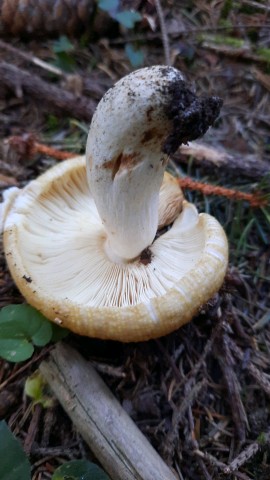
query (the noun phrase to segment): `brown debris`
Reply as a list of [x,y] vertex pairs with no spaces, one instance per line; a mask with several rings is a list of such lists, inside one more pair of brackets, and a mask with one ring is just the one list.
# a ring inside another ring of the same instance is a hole
[[21,397],[22,387],[21,383],[17,382],[19,383],[14,383],[4,390],[0,392],[0,418],[2,419],[6,417],[10,412],[13,409],[21,402]]
[[2,85],[6,87],[7,90],[12,90],[16,97],[23,98],[26,94],[28,98],[33,100],[43,107],[54,112],[59,115],[67,114],[73,118],[89,121],[92,117],[96,105],[94,101],[86,97],[80,96],[78,99],[74,94],[59,87],[49,83],[43,80],[36,75],[30,74],[28,71],[20,69],[1,60],[0,65],[0,73]]
[[215,346],[214,350],[214,354],[218,361],[221,369],[228,393],[227,399],[230,404],[232,417],[236,428],[237,436],[242,445],[245,441],[245,433],[248,421],[247,422],[247,417],[242,400],[240,394],[240,386],[235,373],[235,363],[231,355],[228,345],[226,334],[224,334],[219,340]]
[[53,7],[50,0],[35,0],[34,4],[31,0],[1,0],[0,5],[0,20],[2,24],[2,30],[13,35],[30,34],[40,35],[60,33],[73,34],[77,33],[88,27],[94,7],[94,0],[88,0],[63,0],[57,1]]

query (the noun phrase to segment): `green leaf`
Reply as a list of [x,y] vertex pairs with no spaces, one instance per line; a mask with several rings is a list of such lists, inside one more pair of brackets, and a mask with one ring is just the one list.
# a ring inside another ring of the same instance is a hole
[[54,473],[51,480],[111,480],[108,476],[103,470],[93,463],[86,460],[75,460],[66,463],[57,468]]
[[33,345],[25,339],[0,339],[0,356],[6,360],[10,362],[20,362],[25,360],[29,358],[33,355],[34,349]]
[[117,10],[117,9],[119,5],[119,0],[98,0],[98,7],[103,10],[108,12],[112,11]]
[[72,55],[66,52],[60,52],[58,53],[57,54],[57,58],[52,62],[50,63],[55,66],[66,72],[72,72],[74,71],[76,67],[76,63]]
[[131,11],[123,11],[116,14],[115,15],[114,17],[120,24],[129,29],[133,28],[136,22],[140,21],[142,17],[141,16],[139,12],[134,11],[130,10]]
[[37,369],[32,375],[27,378],[25,383],[24,390],[25,394],[31,398],[34,402],[34,404],[40,403],[44,408],[48,408],[52,406],[54,401],[52,397],[46,392],[47,384],[40,372]]
[[61,340],[67,336],[70,332],[69,330],[58,326],[55,324],[51,324],[52,332],[51,342],[55,343]]
[[0,314],[0,356],[9,361],[17,362],[30,358],[34,350],[33,345],[40,346],[38,347],[44,346],[51,341],[52,335],[52,325],[43,315],[34,308],[26,304],[21,305],[10,305],[1,309]]
[[13,435],[4,421],[0,421],[0,426],[0,476],[1,480],[31,480],[31,475],[30,473],[31,469],[30,464],[24,452],[20,443]]
[[139,50],[135,50],[133,46],[130,44],[126,44],[125,49],[126,54],[130,62],[133,67],[138,67],[142,65],[144,60],[144,55],[143,51]]
[[69,52],[73,50],[74,50],[74,46],[69,40],[66,36],[60,36],[60,38],[53,43],[53,49],[54,53],[58,53],[56,54]]

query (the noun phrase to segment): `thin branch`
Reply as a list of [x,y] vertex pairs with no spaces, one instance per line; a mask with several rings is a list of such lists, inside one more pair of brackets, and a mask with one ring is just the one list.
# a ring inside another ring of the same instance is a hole
[[155,3],[157,12],[159,19],[161,32],[163,45],[164,50],[165,62],[168,66],[171,65],[170,56],[169,40],[165,22],[163,10],[161,5],[160,0],[155,0]]
[[12,90],[18,98],[22,98],[25,93],[40,105],[44,105],[48,109],[52,110],[56,113],[66,114],[74,118],[90,121],[96,106],[96,103],[90,99],[84,96],[77,96],[70,92],[45,81],[40,78],[36,75],[34,75],[25,70],[20,69],[3,61],[0,64],[0,74],[2,86]]

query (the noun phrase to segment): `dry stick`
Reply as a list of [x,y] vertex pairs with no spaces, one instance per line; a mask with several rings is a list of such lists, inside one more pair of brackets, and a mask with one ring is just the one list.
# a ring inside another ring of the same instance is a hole
[[267,431],[267,432],[262,435],[263,441],[262,443],[257,442],[257,441],[251,444],[240,453],[228,466],[229,467],[224,468],[224,473],[229,474],[233,473],[234,471],[238,469],[253,457],[258,451],[262,446],[262,444],[269,444],[270,440],[270,430]]
[[[214,344],[221,331],[222,325],[221,327],[221,323],[218,323],[214,328],[212,331],[211,335],[207,342],[203,351],[197,362],[187,375],[190,381],[192,377],[194,380],[205,361],[207,357],[212,350]],[[219,307],[216,317],[216,320],[219,321],[221,317],[221,311]],[[181,384],[177,387],[181,388]]]
[[221,168],[224,172],[257,180],[270,173],[270,167],[269,163],[251,155],[243,155],[231,154],[221,149],[216,148],[200,143],[194,142],[190,142],[189,145],[183,145],[173,157],[174,160],[179,163],[187,163],[191,157],[193,161],[196,165],[211,168],[216,167],[217,169]]
[[167,436],[166,443],[167,447],[173,445],[178,435],[179,426],[182,420],[188,409],[193,403],[198,396],[203,387],[204,387],[206,383],[205,379],[192,386],[191,385],[191,380],[187,381],[185,392],[186,394],[180,406],[175,408],[175,410],[173,413],[173,417],[172,421],[173,427],[169,432]]
[[76,351],[63,344],[58,344],[51,353],[49,359],[41,364],[40,368],[41,372],[65,410],[88,445],[113,480],[176,480],[175,476],[127,414],[89,362],[85,361]]
[[58,68],[48,63],[41,60],[37,57],[29,53],[22,51],[11,45],[7,43],[2,40],[0,40],[0,49],[2,49],[16,56],[24,59],[27,61],[29,61],[35,65],[40,67],[56,75],[61,77],[66,76],[64,72]]
[[200,46],[200,48],[212,51],[218,54],[224,55],[230,57],[239,59],[240,58],[254,62],[263,63],[268,63],[268,58],[262,56],[252,52],[252,50],[247,46],[240,47],[238,48],[225,45],[219,45],[213,42],[213,43],[208,41],[204,41]]
[[[267,395],[269,398],[270,396],[270,385],[269,376],[268,376],[263,372],[262,372],[251,363],[247,363],[246,369],[248,372],[260,386],[264,391]],[[226,335],[226,341],[231,351],[236,357],[241,362],[243,362],[244,355],[242,351],[229,336]]]
[[245,441],[245,432],[247,423],[247,418],[245,410],[241,399],[239,390],[240,390],[239,384],[234,369],[234,361],[227,343],[227,337],[224,333],[223,336],[220,340],[215,346],[214,350],[214,354],[218,361],[223,375],[224,381],[226,385],[228,393],[228,400],[230,404],[231,408],[231,412],[234,423],[239,441],[242,443]]
[[206,461],[210,464],[215,466],[219,469],[223,471],[227,468],[227,465],[217,459],[212,455],[206,452],[201,451],[201,450],[198,449],[193,451],[194,454],[200,457]]
[[38,427],[43,408],[41,404],[36,404],[34,407],[32,418],[29,426],[27,434],[24,441],[24,450],[27,455],[29,455],[31,451],[32,446],[35,439],[38,431]]
[[[102,82],[97,80],[93,78],[93,75],[81,75],[77,73],[73,74],[68,74],[59,68],[51,64],[40,59],[31,53],[23,51],[7,43],[0,39],[0,48],[10,53],[14,56],[25,60],[32,63],[37,66],[56,75],[62,79],[68,84],[72,83],[72,79],[75,79],[75,83],[79,82],[83,90],[85,90],[89,93],[91,97],[101,98],[103,95],[106,88],[103,87]],[[111,80],[107,79],[106,82],[106,87],[110,88],[111,84]]]
[[167,32],[166,27],[163,10],[161,5],[160,0],[155,0],[155,4],[157,12],[159,19],[161,32],[163,45],[166,65],[171,65],[170,56],[169,40]]
[[90,121],[96,106],[95,102],[88,98],[83,96],[77,97],[74,94],[45,81],[40,79],[38,76],[31,74],[24,70],[18,68],[5,62],[0,62],[0,76],[2,85],[14,91],[17,97],[22,98],[24,93],[28,95],[40,104],[43,105],[57,113],[65,114],[81,120]]
[[[191,444],[194,450],[198,450],[199,449],[199,445],[194,433],[195,431],[195,427],[193,414],[192,410],[191,405],[189,405],[188,410],[188,419],[190,431]],[[211,480],[212,477],[210,475],[204,462],[202,458],[196,455],[196,459],[204,475],[206,480]]]

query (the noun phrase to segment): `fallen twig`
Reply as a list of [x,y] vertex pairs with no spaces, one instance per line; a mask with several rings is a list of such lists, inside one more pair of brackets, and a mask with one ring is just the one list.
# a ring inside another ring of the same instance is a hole
[[28,430],[24,442],[24,450],[27,455],[29,455],[31,451],[32,446],[37,434],[38,428],[38,426],[42,412],[43,408],[41,404],[36,404],[34,407],[32,416]]
[[13,57],[21,58],[48,72],[52,73],[60,78],[65,88],[75,94],[77,89],[80,95],[83,93],[87,93],[92,98],[100,99],[103,95],[106,89],[110,87],[112,83],[111,79],[107,78],[95,78],[94,74],[89,74],[85,75],[77,73],[66,73],[58,67],[42,60],[31,53],[24,51],[0,39],[0,48],[12,54]]
[[254,156],[248,155],[241,156],[236,154],[232,154],[220,149],[200,143],[194,142],[190,142],[189,145],[182,145],[178,151],[173,155],[173,159],[177,162],[182,163],[187,163],[191,157],[196,165],[207,167],[213,169],[214,166],[218,169],[222,168],[223,171],[227,173],[257,180],[270,173],[270,167],[269,162],[264,161]]
[[41,372],[86,442],[109,474],[112,480],[176,480],[175,475],[163,461],[121,406],[92,366],[87,362],[74,350],[63,344],[57,344],[48,361],[43,362],[40,367]]
[[[245,367],[247,371],[254,379],[257,382],[267,395],[269,398],[270,396],[270,384],[269,377],[265,373],[260,371],[259,369],[255,367],[255,365],[250,362],[249,361]],[[231,351],[240,362],[243,362],[244,357],[244,353],[241,350],[232,339],[228,336],[226,336],[226,341]]]
[[224,332],[222,336],[216,343],[213,352],[219,363],[228,392],[227,398],[231,408],[231,412],[238,438],[241,444],[245,441],[245,435],[247,423],[248,423],[246,414],[240,394],[240,389],[237,377],[235,371],[234,359],[233,358],[230,351],[227,340],[228,337]]
[[240,58],[254,62],[263,63],[268,63],[268,59],[261,55],[254,53],[248,46],[238,47],[233,47],[226,45],[220,45],[210,41],[203,41],[199,47],[205,49],[212,51],[216,53],[230,57],[239,59]]
[[56,113],[67,114],[71,117],[83,120],[90,121],[96,106],[95,102],[87,97],[81,96],[78,97],[72,93],[59,87],[40,79],[37,75],[30,74],[25,70],[20,69],[3,61],[0,64],[0,71],[1,83],[7,88],[12,90],[18,98],[22,98],[24,94],[28,95],[40,105],[44,105],[47,109],[52,110]]
[[155,3],[157,12],[159,19],[160,26],[162,38],[164,53],[165,58],[165,62],[167,65],[171,65],[170,56],[169,40],[165,22],[164,15],[160,0],[155,0]]
[[29,62],[29,61],[35,65],[40,67],[58,76],[65,76],[64,72],[57,67],[48,63],[43,61],[30,53],[27,53],[15,47],[10,44],[5,42],[2,40],[0,40],[0,49],[4,50],[10,53],[14,56],[25,59]]

